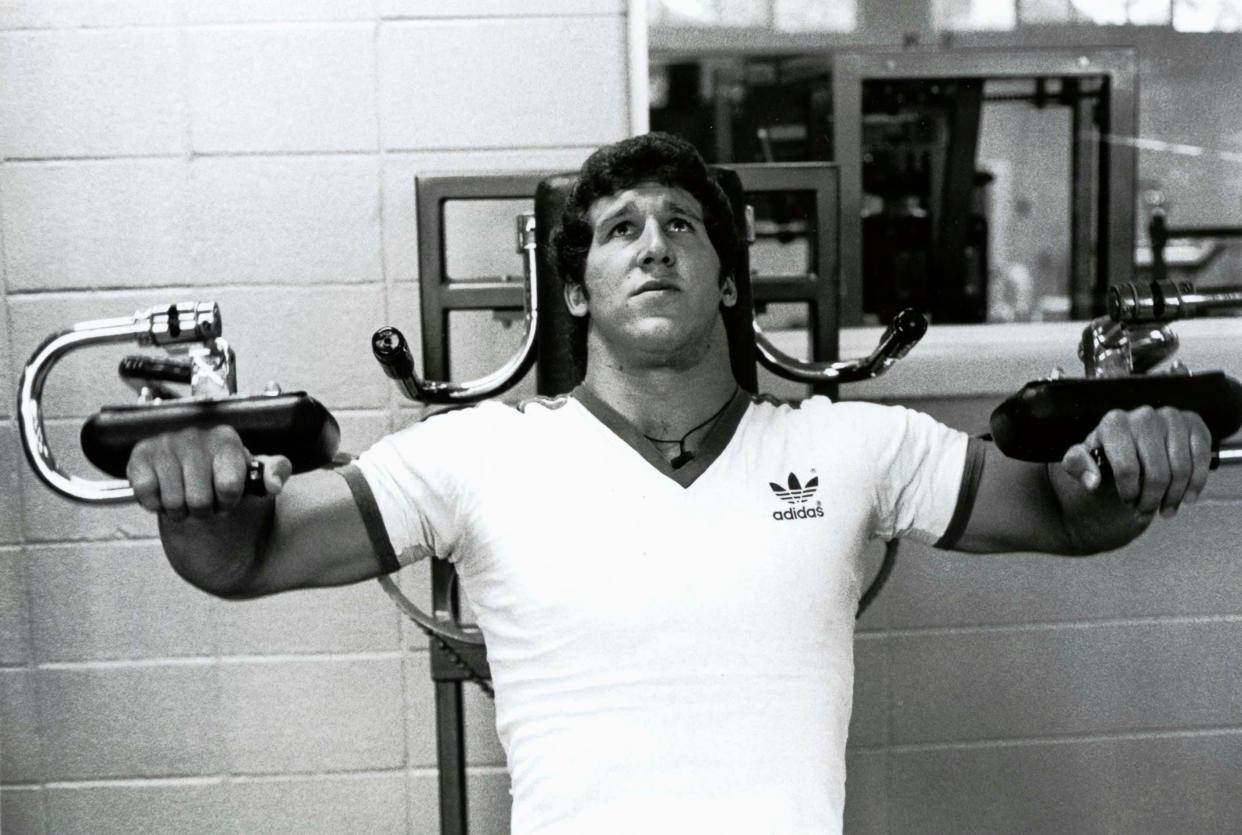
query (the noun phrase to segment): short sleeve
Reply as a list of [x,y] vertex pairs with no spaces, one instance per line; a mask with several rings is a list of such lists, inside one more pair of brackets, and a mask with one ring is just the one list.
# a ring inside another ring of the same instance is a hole
[[925,544],[948,548],[964,516],[968,516],[974,497],[974,482],[971,477],[982,450],[964,433],[946,426],[925,414],[905,408],[867,404],[866,431],[874,465],[875,536],[886,540],[908,537]]
[[382,563],[392,570],[425,557],[434,556],[452,560],[462,533],[458,506],[459,480],[462,457],[453,453],[463,448],[464,412],[449,412],[422,421],[381,440],[359,456],[344,472]]

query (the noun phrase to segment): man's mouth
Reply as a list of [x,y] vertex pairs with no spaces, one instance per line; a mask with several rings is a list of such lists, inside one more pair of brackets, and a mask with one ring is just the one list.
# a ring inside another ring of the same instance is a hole
[[660,279],[652,279],[642,283],[633,294],[635,296],[653,292],[672,291],[680,290],[674,282]]

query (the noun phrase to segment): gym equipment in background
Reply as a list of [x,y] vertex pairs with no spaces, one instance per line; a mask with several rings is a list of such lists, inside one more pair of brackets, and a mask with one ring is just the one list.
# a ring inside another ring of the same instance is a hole
[[[23,448],[35,474],[49,487],[69,499],[88,504],[106,504],[133,500],[133,491],[124,477],[131,451],[138,441],[165,432],[227,424],[237,429],[247,449],[256,454],[281,454],[289,458],[296,474],[330,463],[339,445],[339,426],[325,407],[304,391],[284,393],[273,384],[262,395],[237,395],[235,353],[221,335],[223,328],[219,307],[213,302],[185,302],[141,310],[128,317],[83,322],[47,338],[34,352],[21,375],[18,409]],[[123,359],[117,373],[139,394],[137,403],[105,407],[86,421],[80,433],[81,446],[90,462],[114,479],[86,478],[64,472],[57,463],[45,433],[42,399],[49,372],[68,354],[84,347],[131,341],[142,347],[164,348],[165,356],[133,355]],[[253,461],[245,483],[248,494],[263,494],[262,466]]]
[[1082,441],[1110,410],[1165,406],[1198,412],[1212,432],[1214,467],[1222,463],[1242,463],[1242,445],[1227,447],[1221,442],[1242,428],[1242,383],[1220,371],[1192,372],[1176,360],[1163,372],[1155,372],[1156,366],[1172,357],[1180,343],[1168,324],[1173,321],[1242,307],[1242,287],[1196,291],[1189,282],[1126,283],[1108,289],[1108,315],[1093,319],[1084,329],[1078,351],[1086,375],[1082,378],[1053,377],[1029,383],[995,409],[990,420],[992,435],[999,449],[1011,458],[1040,462],[1059,461],[1069,447]]

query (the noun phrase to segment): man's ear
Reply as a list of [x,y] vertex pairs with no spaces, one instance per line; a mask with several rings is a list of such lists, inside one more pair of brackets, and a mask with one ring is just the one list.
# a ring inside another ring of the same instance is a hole
[[721,282],[720,289],[722,303],[724,307],[732,307],[737,303],[738,295],[736,284],[732,276],[726,275]]
[[564,295],[567,306],[572,316],[579,317],[587,316],[588,311],[587,300],[587,296],[584,284],[580,283],[567,283],[564,288]]

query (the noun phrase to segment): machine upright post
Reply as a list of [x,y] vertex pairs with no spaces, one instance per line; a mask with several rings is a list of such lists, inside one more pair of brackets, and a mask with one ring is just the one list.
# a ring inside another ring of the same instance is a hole
[[435,688],[437,727],[437,745],[441,835],[465,835],[468,831],[462,688],[461,681],[436,681]]

